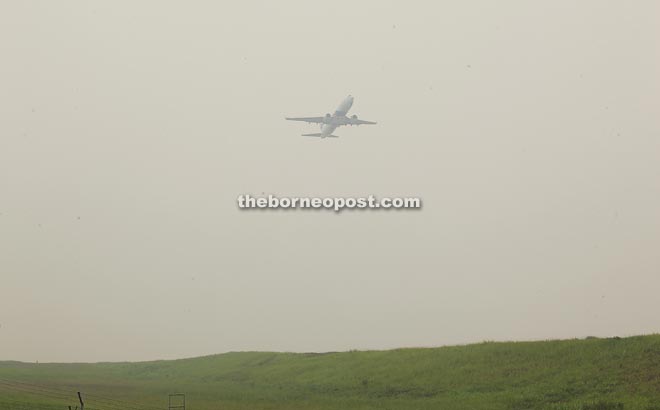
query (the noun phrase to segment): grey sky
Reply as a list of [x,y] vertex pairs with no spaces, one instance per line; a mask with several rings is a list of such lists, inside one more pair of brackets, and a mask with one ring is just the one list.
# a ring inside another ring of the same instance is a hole
[[[0,359],[55,361],[139,360],[183,357],[237,350],[318,351],[436,345],[495,340],[516,340],[638,334],[660,331],[660,78],[660,4],[655,1],[507,1],[415,2],[353,1],[311,2],[302,0],[271,2],[59,1],[7,1],[0,10]],[[411,212],[244,212],[236,207],[237,195],[263,192],[281,195],[334,195],[421,196],[425,209]],[[379,125],[339,128],[340,139],[321,140],[299,136],[317,127],[284,121],[283,116],[313,116],[331,112],[348,93],[356,96],[352,112]]]

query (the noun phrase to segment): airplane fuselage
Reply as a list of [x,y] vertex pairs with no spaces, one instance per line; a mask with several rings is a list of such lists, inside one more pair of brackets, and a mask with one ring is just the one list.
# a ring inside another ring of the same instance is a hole
[[323,124],[321,124],[321,138],[329,137],[335,131],[337,127],[341,125],[345,125],[350,123],[350,119],[346,116],[352,106],[354,98],[350,95],[344,99],[337,108],[331,117],[329,114],[324,117]]
[[338,125],[328,124],[322,124],[321,127],[321,138],[325,138],[331,135],[336,130],[337,126]]

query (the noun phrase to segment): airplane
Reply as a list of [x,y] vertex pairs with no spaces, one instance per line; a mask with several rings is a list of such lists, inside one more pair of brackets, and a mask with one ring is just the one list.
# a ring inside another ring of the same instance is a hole
[[329,137],[338,138],[338,136],[332,134],[336,128],[346,125],[369,125],[376,124],[376,122],[366,121],[358,119],[357,115],[347,116],[347,114],[353,103],[354,97],[350,95],[343,100],[335,111],[333,115],[329,113],[322,117],[298,117],[292,118],[286,117],[285,120],[296,121],[300,121],[320,124],[321,133],[302,134],[302,136],[316,137],[325,138]]

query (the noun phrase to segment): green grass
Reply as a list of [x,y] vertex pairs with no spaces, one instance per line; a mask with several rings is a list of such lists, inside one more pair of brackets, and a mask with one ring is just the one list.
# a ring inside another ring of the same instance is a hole
[[[660,335],[623,338],[530,342],[483,343],[464,346],[383,351],[357,351],[321,354],[302,354],[255,352],[232,353],[182,360],[133,363],[65,364],[32,364],[0,361],[0,409],[66,409],[65,404],[76,404],[75,392],[79,390],[87,397],[87,409],[118,409],[123,407],[95,399],[92,394],[166,409],[167,393],[185,391],[189,410],[220,409],[392,409],[539,409],[612,410],[625,409],[660,410]],[[3,385],[1,380],[28,383],[23,385]],[[60,394],[45,397],[46,391]],[[30,386],[43,386],[38,392]]]

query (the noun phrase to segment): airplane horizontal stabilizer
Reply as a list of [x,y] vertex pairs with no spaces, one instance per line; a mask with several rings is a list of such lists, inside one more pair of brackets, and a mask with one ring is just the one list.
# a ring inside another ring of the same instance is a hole
[[[316,137],[320,137],[323,135],[320,133],[313,133],[311,134],[302,134],[302,136]],[[339,138],[339,136],[333,135],[329,135],[325,137]]]

